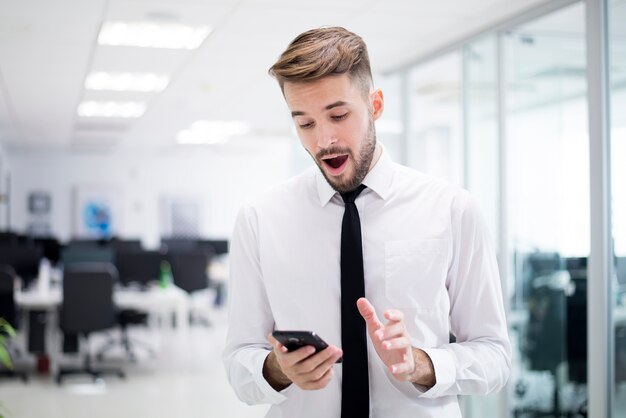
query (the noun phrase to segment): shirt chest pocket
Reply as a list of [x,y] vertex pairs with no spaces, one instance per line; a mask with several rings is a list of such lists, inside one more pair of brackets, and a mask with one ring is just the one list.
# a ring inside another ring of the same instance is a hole
[[445,284],[447,271],[447,239],[419,239],[417,240],[391,241],[385,243],[385,289],[388,300],[397,308],[409,308],[419,311],[434,311],[441,307],[441,298],[446,296]]

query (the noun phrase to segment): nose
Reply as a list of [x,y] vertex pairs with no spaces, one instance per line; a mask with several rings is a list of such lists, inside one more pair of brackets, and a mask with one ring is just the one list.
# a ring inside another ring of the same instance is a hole
[[320,123],[317,130],[317,144],[320,149],[325,149],[335,144],[338,140],[335,134],[334,129],[330,126],[328,124]]

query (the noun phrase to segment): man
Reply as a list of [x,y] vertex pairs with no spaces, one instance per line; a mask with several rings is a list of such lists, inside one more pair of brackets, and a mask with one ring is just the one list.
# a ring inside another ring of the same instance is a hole
[[[467,193],[446,183],[393,163],[376,139],[374,123],[384,111],[383,93],[373,87],[367,49],[361,37],[337,27],[312,30],[298,36],[269,71],[280,85],[302,144],[318,165],[250,202],[239,214],[231,246],[231,281],[230,322],[224,358],[230,382],[240,399],[250,404],[269,403],[269,417],[460,417],[457,394],[487,394],[503,387],[509,375],[510,351],[494,250],[483,222]],[[312,330],[328,342],[330,347],[315,354],[313,347],[304,347],[290,352],[270,335],[273,330]],[[450,344],[449,333],[455,334],[456,342]]]

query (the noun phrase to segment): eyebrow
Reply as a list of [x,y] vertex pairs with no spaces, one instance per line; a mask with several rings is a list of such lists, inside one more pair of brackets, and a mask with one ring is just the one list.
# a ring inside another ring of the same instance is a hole
[[[348,103],[340,100],[325,106],[324,110],[330,110],[336,107],[347,105]],[[292,117],[305,115],[306,113],[302,111],[292,111],[291,114]]]

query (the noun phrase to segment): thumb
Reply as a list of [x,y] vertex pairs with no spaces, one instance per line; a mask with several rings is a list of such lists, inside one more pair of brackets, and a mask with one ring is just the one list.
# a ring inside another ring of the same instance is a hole
[[374,331],[382,327],[383,325],[379,320],[376,314],[375,310],[373,306],[366,298],[362,297],[357,300],[357,307],[359,312],[366,322],[368,328],[370,328],[370,331]]

